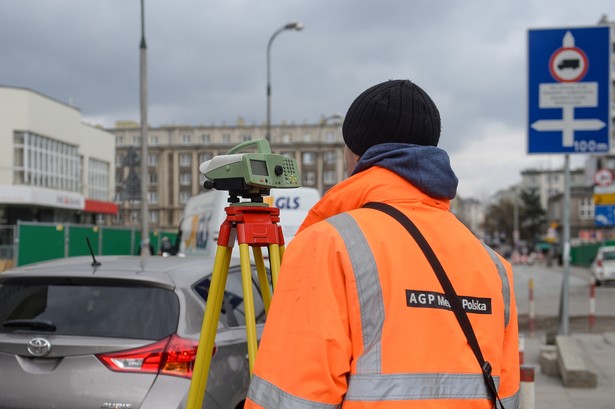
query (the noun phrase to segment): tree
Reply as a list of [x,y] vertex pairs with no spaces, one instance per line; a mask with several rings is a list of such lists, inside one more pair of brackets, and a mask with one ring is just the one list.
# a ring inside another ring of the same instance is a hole
[[530,242],[534,242],[538,240],[542,234],[546,231],[546,212],[542,207],[539,194],[535,189],[525,189],[520,192],[520,200],[521,204],[519,213],[520,217],[520,237]]
[[497,202],[492,204],[486,209],[485,218],[483,225],[484,230],[487,236],[491,238],[489,241],[491,245],[506,244],[512,245],[513,241],[514,219],[514,201],[509,197],[502,197]]

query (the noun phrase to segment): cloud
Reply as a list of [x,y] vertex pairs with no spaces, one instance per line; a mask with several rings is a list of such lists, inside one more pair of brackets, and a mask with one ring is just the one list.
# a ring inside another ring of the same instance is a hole
[[[301,32],[284,32],[275,38],[271,52],[273,122],[316,122],[322,115],[343,114],[357,95],[370,86],[391,78],[409,78],[425,89],[438,105],[442,118],[442,144],[456,161],[462,195],[492,192],[518,178],[521,167],[543,162],[542,158],[525,155],[527,57],[526,52],[528,28],[594,25],[604,13],[615,18],[615,4],[610,0],[580,2],[575,0],[513,1],[476,0],[463,2],[418,0],[357,1],[353,0],[272,0],[266,1],[232,0],[205,2],[201,0],[145,0],[145,31],[147,43],[148,121],[155,126],[167,124],[232,124],[241,116],[248,123],[263,123],[266,115],[266,46],[274,31],[290,21],[301,21],[305,27]],[[139,120],[140,1],[117,0],[93,1],[75,0],[24,0],[0,2],[0,84],[27,87],[62,101],[73,101],[85,119],[111,128],[116,120]],[[497,167],[488,171],[476,172],[477,163]],[[487,143],[488,136],[498,135],[498,144]]]

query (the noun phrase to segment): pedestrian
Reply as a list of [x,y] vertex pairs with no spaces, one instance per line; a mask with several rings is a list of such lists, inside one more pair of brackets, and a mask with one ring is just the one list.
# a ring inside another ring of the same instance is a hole
[[[511,265],[476,238],[450,211],[450,200],[455,197],[458,182],[445,151],[437,147],[441,128],[439,110],[422,88],[407,80],[390,80],[371,87],[355,98],[345,117],[342,130],[345,146],[345,161],[349,177],[329,190],[311,210],[286,251],[256,359],[245,408],[289,409],[382,408],[491,408],[497,399],[507,408],[518,408],[519,378],[518,329]],[[405,214],[425,237],[459,297],[448,296],[424,250],[400,222],[379,210],[363,207],[370,202],[386,203]],[[453,298],[464,308],[460,314],[467,316],[485,362],[484,371],[456,315]],[[497,398],[492,396],[485,382],[490,365]]]

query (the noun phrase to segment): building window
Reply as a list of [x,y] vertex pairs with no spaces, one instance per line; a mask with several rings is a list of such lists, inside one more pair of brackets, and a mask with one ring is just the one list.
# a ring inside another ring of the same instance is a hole
[[327,185],[332,185],[336,183],[335,171],[328,170],[323,173],[323,183]]
[[124,142],[124,140],[123,136],[116,136],[116,145],[119,146],[123,146]]
[[140,211],[134,210],[132,212],[131,210],[130,217],[131,223],[136,224],[140,223]]
[[150,154],[149,156],[148,154],[148,165],[151,166],[157,166],[159,161],[159,159],[158,155],[154,154]]
[[291,143],[291,135],[287,133],[283,133],[281,139],[282,143],[286,143],[285,144]]
[[242,139],[244,142],[252,140],[252,136],[249,134],[244,134],[243,136],[242,134]]
[[201,137],[201,143],[204,144],[209,144],[210,142],[210,134],[202,134]]
[[117,213],[113,215],[112,222],[115,224],[121,224],[123,220],[122,211],[118,211]]
[[314,186],[316,181],[315,171],[308,171],[306,172],[304,172],[303,180],[303,184],[306,186]]
[[580,220],[593,220],[595,217],[594,210],[595,206],[594,205],[593,198],[582,198],[579,202],[579,215],[578,215]]
[[158,145],[158,136],[156,135],[151,135],[148,137],[149,143],[149,145],[154,146]]
[[149,185],[157,185],[158,183],[158,174],[156,173],[151,172],[149,173],[148,174],[148,179]]
[[148,191],[147,194],[148,202],[151,203],[158,203],[158,192],[156,191]]
[[230,144],[231,142],[231,135],[227,133],[226,133],[222,135],[222,143],[225,144]]
[[110,164],[106,162],[92,158],[89,158],[88,165],[88,198],[96,200],[109,200],[110,194],[109,190]]
[[140,146],[141,144],[141,137],[139,136],[133,136],[133,145],[136,146]]
[[159,221],[159,212],[156,210],[151,210],[153,211],[149,211],[149,222],[152,223],[158,223]]
[[308,143],[312,142],[312,135],[309,133],[304,133],[303,137],[303,141],[304,143]]
[[325,153],[324,151],[323,157],[324,163],[328,165],[331,165],[336,163],[336,152],[334,151],[326,151]]
[[186,191],[180,191],[179,194],[179,200],[180,204],[186,204],[188,200],[189,200],[191,196],[190,192]]
[[183,186],[189,186],[191,183],[191,173],[187,172],[184,172],[180,174],[180,184]]
[[213,158],[213,154],[211,153],[206,152],[208,153],[200,153],[198,159],[199,157],[199,164],[201,164]]
[[179,159],[180,166],[184,167],[188,167],[192,165],[191,164],[192,155],[188,153],[182,153],[184,154],[180,154]]
[[29,132],[15,132],[14,137],[14,165],[13,170],[15,184],[20,184],[52,188],[77,192],[81,191],[82,164],[77,146],[71,145]]
[[314,152],[304,152],[302,156],[303,164],[306,165],[314,165],[315,163],[316,156]]
[[334,143],[335,141],[335,134],[332,132],[326,132],[324,138],[324,142],[329,143]]
[[187,145],[191,144],[191,135],[189,134],[183,134],[182,139],[182,144]]

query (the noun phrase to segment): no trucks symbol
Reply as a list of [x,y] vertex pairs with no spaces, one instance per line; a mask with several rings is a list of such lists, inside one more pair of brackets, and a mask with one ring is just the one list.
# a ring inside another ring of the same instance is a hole
[[588,60],[586,54],[580,49],[576,47],[566,47],[558,49],[554,52],[550,60],[549,67],[551,74],[556,81],[563,82],[576,82],[582,79],[588,71]]

